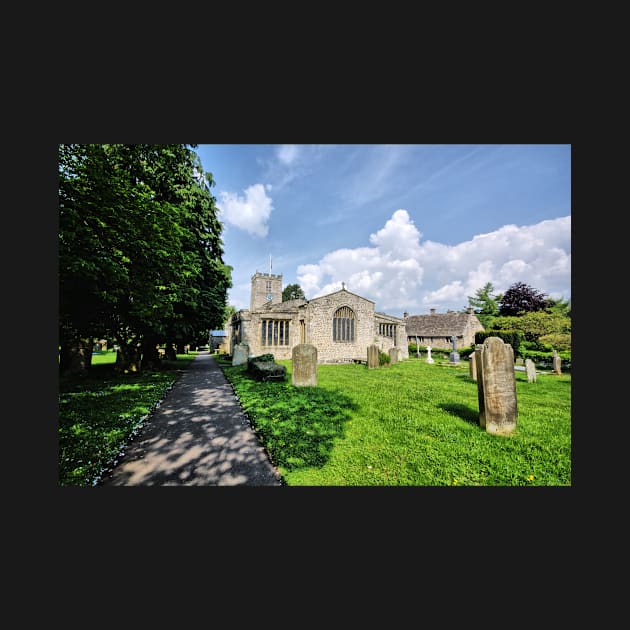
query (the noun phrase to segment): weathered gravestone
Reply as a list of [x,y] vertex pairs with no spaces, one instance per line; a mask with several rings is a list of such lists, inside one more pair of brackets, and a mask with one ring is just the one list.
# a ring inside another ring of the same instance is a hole
[[434,363],[434,360],[431,355],[431,350],[432,350],[431,346],[427,346],[427,355],[426,362],[429,363]]
[[402,352],[400,348],[396,347],[389,348],[390,364],[398,363],[401,360]]
[[552,363],[553,367],[553,373],[556,374],[560,375],[562,373],[561,370],[561,359],[556,350],[554,348],[553,353]]
[[469,356],[469,375],[472,380],[477,381],[477,366],[476,364],[477,360],[475,350]]
[[527,382],[536,382],[537,378],[535,364],[531,359],[527,358],[525,361],[525,367],[527,378]]
[[311,344],[297,344],[292,351],[292,384],[295,386],[317,386],[317,348]]
[[518,412],[517,411],[516,384],[514,368],[514,354],[511,346],[498,337],[487,337],[483,344],[476,345],[477,363],[477,373],[478,397],[480,417],[480,426],[490,433],[505,435],[511,434],[516,428]]
[[368,368],[379,368],[379,349],[377,345],[372,345],[367,347],[367,364]]
[[460,360],[460,354],[456,351],[457,337],[455,336],[451,336],[452,347],[452,351],[449,356],[449,364],[459,364]]
[[241,343],[234,346],[232,361],[232,366],[242,365],[247,363],[248,359],[249,351],[249,345],[246,343]]

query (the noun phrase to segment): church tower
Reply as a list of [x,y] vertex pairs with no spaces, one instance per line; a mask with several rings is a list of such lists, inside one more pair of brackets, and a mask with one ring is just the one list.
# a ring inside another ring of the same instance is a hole
[[257,271],[251,278],[251,288],[250,311],[256,311],[266,304],[270,303],[274,304],[278,304],[282,302],[282,274],[261,273]]

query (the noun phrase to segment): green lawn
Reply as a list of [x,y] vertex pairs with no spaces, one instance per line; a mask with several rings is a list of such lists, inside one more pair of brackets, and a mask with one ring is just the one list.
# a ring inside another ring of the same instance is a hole
[[248,377],[243,366],[233,367],[221,357],[219,363],[230,381],[271,457],[288,486],[571,486],[571,375],[539,374],[536,383],[527,383],[525,372],[515,372],[518,412],[517,432],[508,437],[489,434],[479,427],[477,383],[469,377],[467,361],[454,368],[412,359],[379,369],[368,369],[363,365],[318,365],[318,388],[296,388],[291,385],[291,361],[277,361],[288,369],[286,383],[259,383]]
[[[288,369],[286,383],[258,383],[247,376],[243,366],[234,367],[220,355],[216,358],[231,383],[266,449],[289,486],[571,486],[571,375],[539,374],[536,383],[527,383],[525,372],[515,372],[518,410],[517,430],[510,438],[488,434],[479,427],[477,384],[469,378],[466,361],[455,367],[413,359],[369,371],[364,365],[318,365],[318,387],[295,387],[291,385],[291,361],[278,361]],[[150,413],[196,354],[179,355],[176,362],[163,361],[164,371],[121,375],[113,372],[114,352],[93,355],[93,372],[88,378],[59,378],[59,484],[78,486],[96,485],[144,423]]]

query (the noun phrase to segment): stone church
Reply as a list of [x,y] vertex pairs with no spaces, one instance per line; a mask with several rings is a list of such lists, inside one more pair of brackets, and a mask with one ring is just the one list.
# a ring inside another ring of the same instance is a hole
[[257,356],[267,353],[273,354],[276,360],[291,359],[293,346],[307,342],[317,347],[318,363],[341,363],[367,360],[367,346],[375,345],[384,352],[395,346],[401,349],[401,358],[408,358],[408,350],[405,320],[375,311],[375,303],[347,290],[343,284],[341,290],[311,300],[301,299],[282,301],[282,275],[256,272],[251,279],[250,309],[239,311],[233,315],[228,325],[230,336],[230,355],[236,344],[247,343],[249,347],[248,356]]

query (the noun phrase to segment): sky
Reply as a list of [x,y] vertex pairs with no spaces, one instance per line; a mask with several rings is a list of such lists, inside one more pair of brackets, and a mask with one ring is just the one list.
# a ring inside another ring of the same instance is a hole
[[469,306],[468,298],[491,282],[494,296],[520,281],[553,299],[571,299],[571,144],[446,144],[442,145],[328,144],[201,144],[195,148],[205,171],[212,173],[215,185],[212,189],[223,228],[224,262],[233,268],[228,300],[237,310],[249,308],[251,279],[255,272],[282,274],[282,287],[298,283],[309,300],[344,288],[374,302],[376,311],[396,316],[459,311]]

